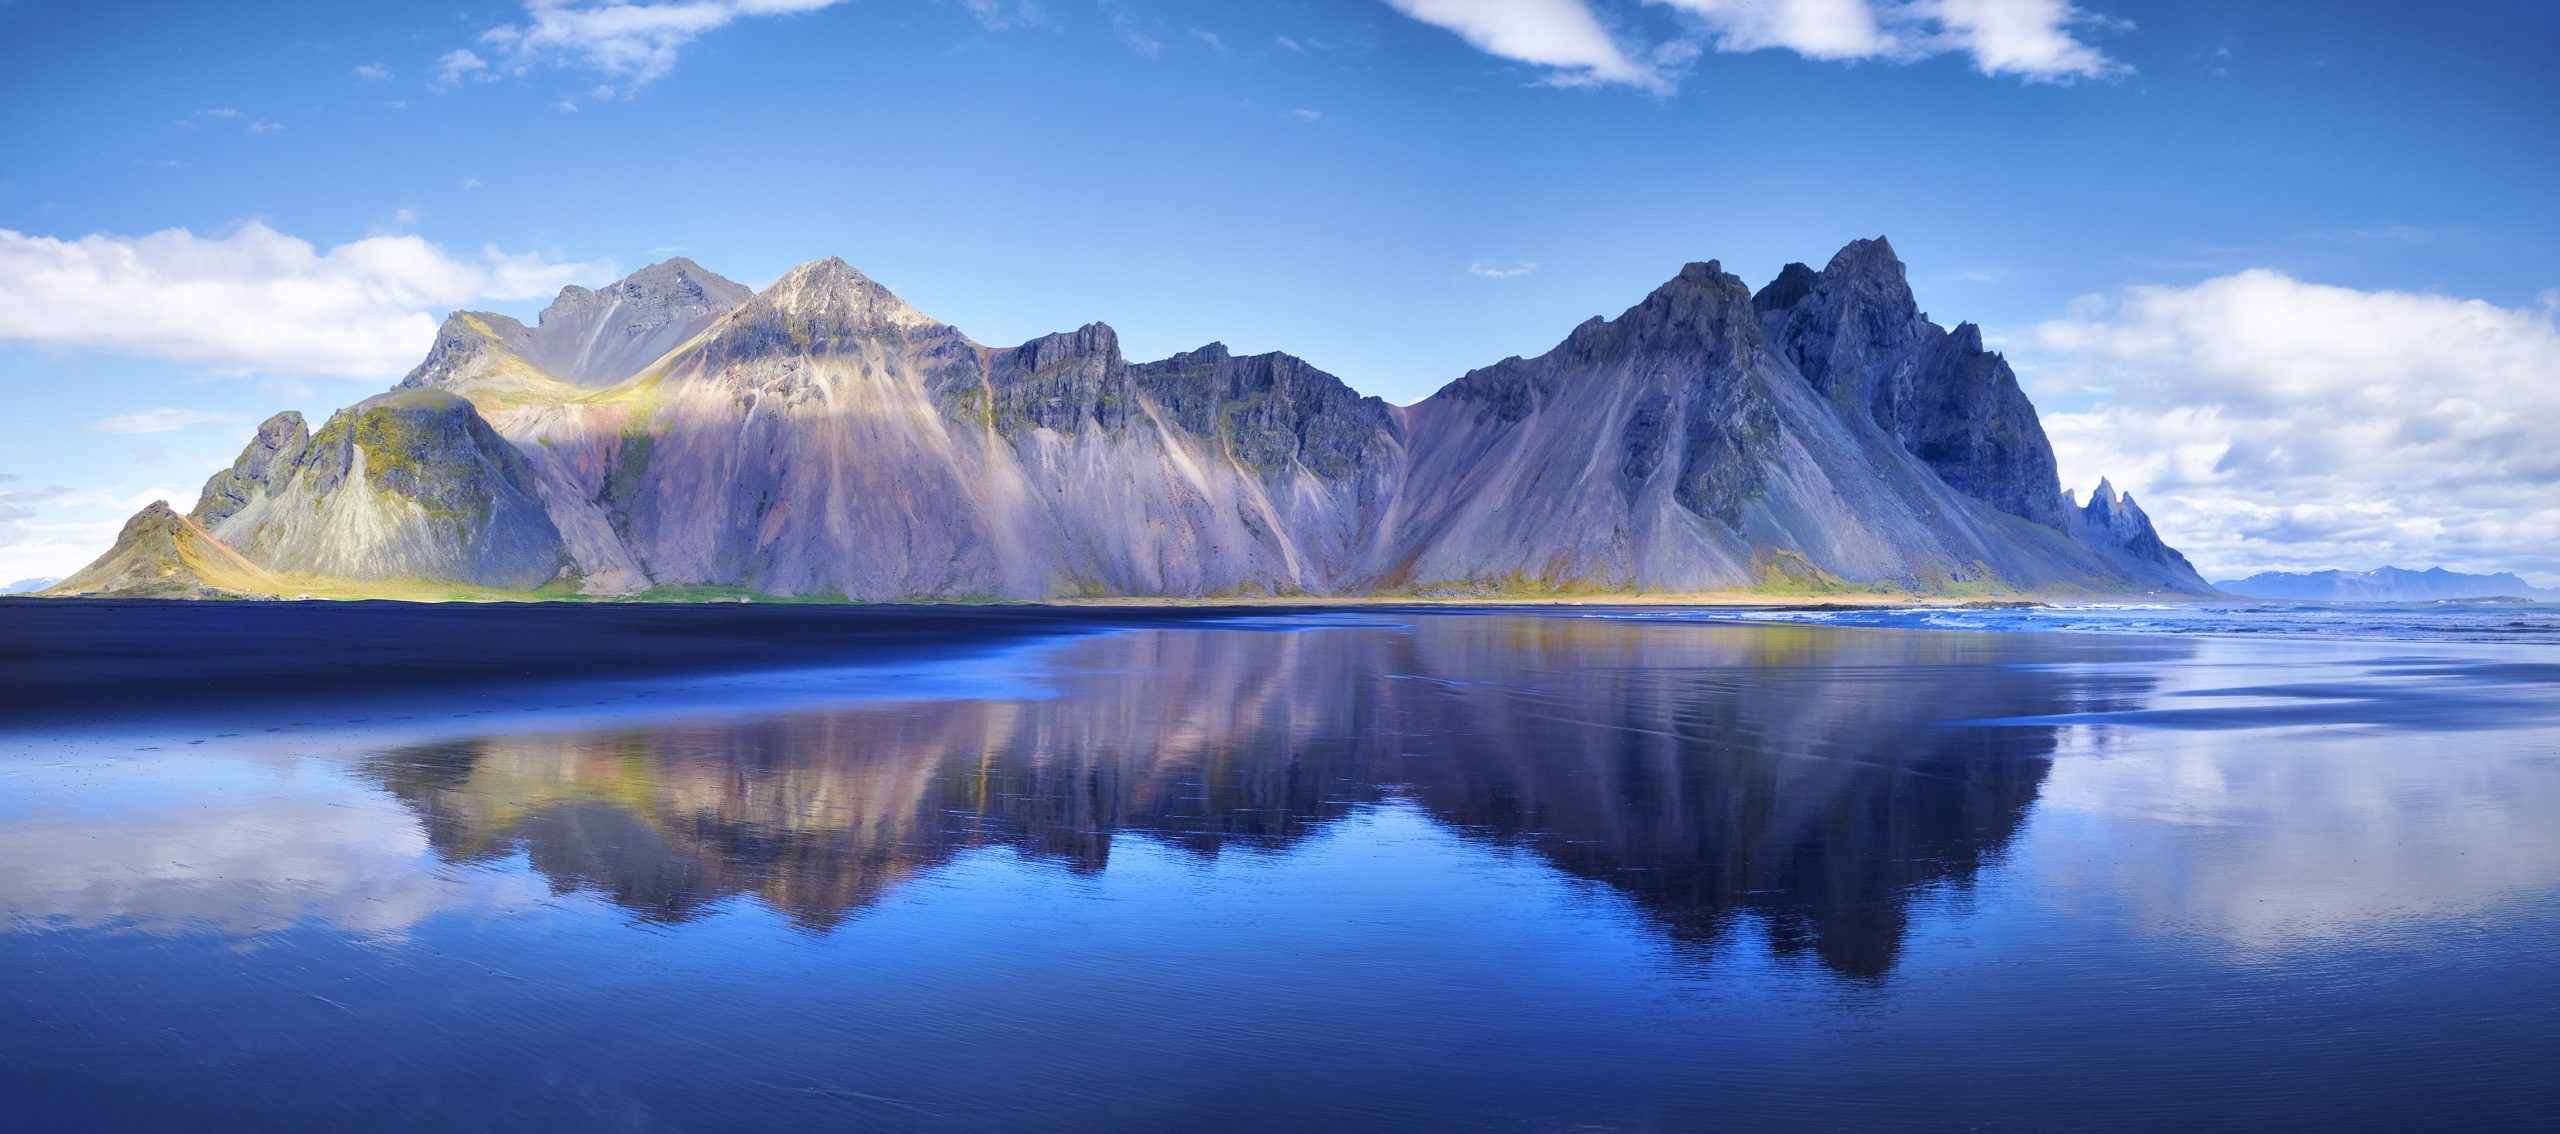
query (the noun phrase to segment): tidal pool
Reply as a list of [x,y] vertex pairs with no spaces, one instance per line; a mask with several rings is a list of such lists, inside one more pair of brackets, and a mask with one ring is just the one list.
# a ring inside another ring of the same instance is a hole
[[1774,625],[1587,613],[1396,612],[1249,618],[1066,634],[902,661],[372,697],[272,701],[220,714],[14,723],[0,735],[0,1122],[8,1129],[1549,1130],[2535,1127],[2560,1101],[2560,654],[2553,646]]

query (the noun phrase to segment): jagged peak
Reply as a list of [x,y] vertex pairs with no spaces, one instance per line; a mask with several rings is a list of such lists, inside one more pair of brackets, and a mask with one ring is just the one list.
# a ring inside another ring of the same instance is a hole
[[1880,235],[1874,238],[1852,240],[1833,256],[1821,273],[1826,277],[1854,276],[1887,277],[1896,282],[1903,282],[1907,269],[1885,236]]
[[1961,322],[1949,332],[1954,347],[1967,354],[1979,354],[1986,353],[1980,328],[1971,322]]
[[799,265],[756,296],[751,305],[784,312],[860,314],[903,328],[939,324],[839,257],[831,256]]
[[[1625,311],[1615,320],[1592,319],[1577,327],[1568,341],[1582,343],[1634,334],[1647,339],[1666,333],[1713,331],[1719,326],[1734,326],[1731,315],[1749,315],[1751,292],[1741,279],[1724,271],[1719,260],[1686,263],[1679,273],[1653,290],[1643,301]],[[1741,319],[1756,332],[1756,319]]]
[[159,499],[151,502],[130,518],[121,530],[119,538],[125,539],[150,530],[155,527],[175,527],[180,516],[168,500]]
[[457,310],[450,313],[439,326],[439,346],[448,337],[460,338],[465,337],[511,343],[528,334],[530,329],[513,317],[494,312],[473,310]]
[[1106,323],[1095,320],[1072,331],[1057,332],[1035,338],[1015,347],[1011,352],[1023,367],[1035,371],[1068,359],[1100,356],[1112,362],[1120,362],[1120,349],[1116,330]]
[[272,415],[261,423],[255,432],[256,437],[264,437],[295,433],[307,436],[308,426],[305,417],[297,410],[288,409]]
[[1791,262],[1784,266],[1778,276],[1753,297],[1754,310],[1764,312],[1782,310],[1793,306],[1814,293],[1818,286],[1820,277],[1812,268],[1801,262]]
[[690,259],[678,256],[642,267],[620,279],[594,290],[574,284],[563,287],[553,302],[540,313],[537,323],[546,323],[589,307],[601,296],[638,299],[663,298],[678,303],[694,300],[707,309],[726,310],[747,301],[753,294],[751,289],[701,267]]

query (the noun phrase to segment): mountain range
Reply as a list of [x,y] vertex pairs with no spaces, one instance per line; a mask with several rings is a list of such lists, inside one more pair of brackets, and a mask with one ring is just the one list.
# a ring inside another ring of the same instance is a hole
[[1713,262],[1693,263],[1615,319],[1590,318],[1544,354],[1475,369],[1414,406],[1392,406],[1289,354],[1238,355],[1216,343],[1154,362],[1129,362],[1105,323],[999,348],[923,314],[837,258],[806,263],[757,292],[675,258],[601,289],[568,288],[529,326],[497,313],[456,312],[399,386],[311,424],[293,411],[272,416],[184,516],[162,503],[137,516],[108,553],[49,593],[196,595],[387,593],[438,585],[517,595],[737,592],[866,600],[1142,596],[1431,596],[1885,590],[1937,593],[2209,593],[2130,497],[2104,485],[2085,506],[2059,489],[2051,446],[2009,367],[1970,323],[1944,329],[1919,311],[1894,250],[1880,238],[1851,242],[1819,270],[1793,263],[1757,292]]
[[2512,598],[2560,601],[2560,589],[2537,588],[2513,573],[2464,574],[2437,567],[2418,572],[2388,566],[2370,571],[2267,572],[2214,584],[2218,589],[2245,597],[2292,600],[2390,602],[2424,602],[2449,599]]

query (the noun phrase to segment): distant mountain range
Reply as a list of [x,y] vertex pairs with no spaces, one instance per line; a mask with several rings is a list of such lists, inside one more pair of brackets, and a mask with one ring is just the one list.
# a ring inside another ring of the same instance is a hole
[[2361,573],[2336,570],[2302,573],[2268,572],[2214,584],[2218,589],[2246,597],[2295,600],[2334,601],[2420,602],[2446,599],[2505,597],[2560,601],[2560,589],[2535,588],[2513,573],[2479,574],[2456,573],[2439,567],[2420,571],[2386,567]]
[[1414,406],[1393,407],[1288,354],[1236,355],[1217,343],[1155,362],[1129,363],[1104,323],[1001,348],[973,342],[835,258],[802,265],[759,294],[677,258],[595,291],[567,288],[531,328],[502,315],[461,311],[444,322],[428,357],[392,391],[335,413],[313,431],[298,413],[276,414],[183,517],[164,504],[139,515],[107,556],[55,587],[53,594],[406,594],[448,586],[515,595],[744,592],[879,600],[1174,595],[1528,595],[1892,589],[1928,593],[2207,593],[2208,587],[2131,500],[2104,485],[2085,507],[2059,489],[2050,444],[2010,369],[1969,323],[1945,330],[1919,312],[1894,251],[1882,238],[1852,242],[1819,271],[1794,263],[1757,294],[1713,262],[1692,264],[1615,320],[1592,317],[1544,355],[1479,368]]
[[20,594],[31,593],[43,590],[59,582],[59,578],[49,577],[22,579],[0,586],[0,595]]

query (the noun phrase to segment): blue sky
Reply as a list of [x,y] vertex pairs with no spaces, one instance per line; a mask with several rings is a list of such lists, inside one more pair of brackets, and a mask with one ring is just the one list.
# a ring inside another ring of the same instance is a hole
[[1890,234],[1935,318],[1981,322],[2027,378],[2077,488],[2111,474],[2213,575],[2270,567],[2449,566],[2560,578],[2560,335],[2559,4],[2155,3],[2132,0],[1339,0],[1214,4],[1145,0],[716,0],[216,5],[0,0],[0,444],[0,580],[76,568],[150,494],[188,501],[270,411],[322,414],[396,381],[453,306],[531,313],[564,281],[594,283],[677,252],[754,286],[805,260],[837,254],[982,342],[1008,343],[1102,318],[1143,358],[1221,339],[1239,350],[1288,349],[1393,402],[1412,402],[1477,364],[1545,349],[1585,316],[1621,311],[1688,260],[1714,258],[1755,283],[1861,235]]

